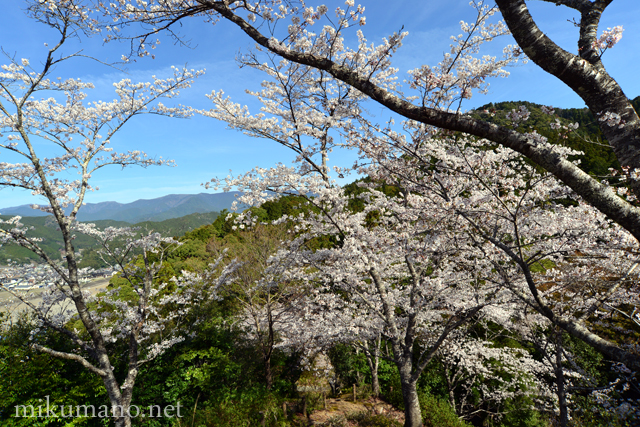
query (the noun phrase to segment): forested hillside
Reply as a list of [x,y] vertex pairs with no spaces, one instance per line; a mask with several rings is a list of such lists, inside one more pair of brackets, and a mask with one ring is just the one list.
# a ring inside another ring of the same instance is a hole
[[[330,365],[329,371],[318,370],[304,361],[301,347],[288,347],[283,329],[302,294],[301,279],[285,279],[284,270],[274,277],[269,258],[285,246],[285,241],[304,234],[291,219],[322,213],[320,209],[303,196],[290,196],[267,202],[241,214],[194,214],[175,220],[135,224],[143,230],[156,230],[168,236],[181,236],[179,246],[169,246],[156,280],[206,272],[216,262],[217,268],[239,262],[234,281],[221,286],[205,280],[201,302],[183,317],[167,326],[172,330],[187,334],[186,338],[140,370],[136,384],[135,405],[170,405],[178,401],[189,410],[190,425],[217,426],[307,426],[303,411],[323,411],[323,394],[300,392],[302,385],[329,380],[325,395],[350,399],[355,384],[359,399],[375,406],[385,401],[400,409],[404,407],[401,379],[393,361],[390,340],[366,341],[336,340],[322,348]],[[539,346],[550,332],[544,330],[536,340],[524,339],[493,320],[471,324],[463,330],[467,340],[483,342],[493,356],[485,356],[483,376],[472,374],[461,360],[451,359],[445,348],[430,361],[416,383],[423,417],[427,425],[449,427],[475,425],[549,427],[550,413],[539,403],[548,398],[526,373],[513,371],[509,357],[517,357],[535,364],[543,362],[548,351]],[[22,345],[35,328],[27,316],[20,323],[5,327],[0,345],[0,407],[11,408],[18,404],[35,404],[44,395],[59,405],[102,404],[106,391],[96,377],[75,367],[74,362],[57,359]],[[582,110],[555,110],[562,124],[578,122],[581,127],[556,142],[585,152],[581,166],[592,175],[607,174],[609,168],[619,167],[593,123],[593,118]],[[610,371],[611,364],[600,352],[563,333],[564,350],[571,355],[576,390],[604,387],[616,378]],[[366,177],[344,187],[347,215],[363,216],[364,227],[374,230],[385,222],[383,211],[370,208],[372,191],[394,200],[403,197],[401,188]],[[551,138],[558,135],[547,130],[556,118],[543,113],[538,105],[523,103],[488,104],[479,113],[501,124],[506,113],[525,104],[531,115],[526,125]],[[572,411],[581,426],[619,425],[615,414],[593,411],[594,400],[589,394],[573,393]],[[24,219],[52,254],[61,249],[50,217]],[[318,253],[342,246],[339,235],[321,234],[304,241],[305,249]],[[400,426],[397,420],[369,413],[346,417],[362,426]],[[121,301],[137,301],[131,282],[120,275],[112,279],[108,289],[118,291]],[[75,244],[84,253],[83,264],[98,259],[92,238],[78,233]],[[39,340],[63,348],[71,344],[55,333],[45,333]],[[0,415],[6,426],[33,425],[5,410]],[[138,420],[142,426],[174,426],[170,420]],[[77,418],[76,425],[99,426],[95,418]],[[3,247],[3,256],[18,259],[22,252]],[[99,228],[127,225],[116,221],[96,221]],[[543,272],[553,264],[545,260],[533,272]],[[534,381],[551,386],[550,379],[540,378]],[[628,397],[637,396],[633,390],[621,395]],[[124,364],[115,367],[124,376]],[[69,326],[83,328],[73,319]],[[345,417],[338,412],[335,423]],[[132,264],[141,264],[140,256]],[[56,375],[50,375],[53,365]]]
[[[309,1],[28,0],[3,3],[4,61],[0,67],[0,189],[15,191],[24,204],[7,214],[33,211],[29,200],[40,201],[43,218],[0,217],[0,249],[9,249],[0,268],[0,425],[10,427],[258,427],[637,427],[640,415],[640,123],[633,70],[635,20],[640,6],[630,1],[544,0],[533,5],[534,0],[503,0],[458,2],[339,2],[330,6]],[[110,194],[180,188],[204,181],[204,189],[228,190],[221,194],[175,195],[129,203],[86,204],[98,186]],[[79,221],[103,219],[132,222],[220,210],[218,217],[196,216],[167,224],[149,223],[135,229],[112,220],[98,225]],[[464,114],[479,96],[496,90],[526,101],[493,103]],[[583,101],[589,111],[528,103],[527,99],[563,106],[567,95]],[[231,198],[241,204],[243,212],[224,212]],[[152,168],[141,178],[120,168]],[[433,36],[453,33],[446,48]],[[112,267],[92,272],[82,268],[106,264]],[[208,67],[215,75],[196,84]],[[154,173],[153,168],[177,166],[183,168]],[[229,60],[240,46],[236,69]],[[239,137],[221,131],[220,122]],[[609,54],[616,45],[627,53]],[[527,61],[536,69],[518,70]],[[335,180],[354,177],[348,186]]]
[[[193,194],[172,194],[152,199],[141,199],[128,203],[121,203],[114,201],[95,203],[86,203],[78,213],[77,219],[82,222],[92,222],[102,220],[115,220],[133,224],[148,221],[158,222],[173,218],[177,218],[196,213],[207,213],[220,211],[230,207],[239,193],[231,191],[232,192],[211,194],[207,193]],[[5,207],[0,209],[1,214],[11,216],[19,215],[24,217],[45,216],[50,214],[38,209],[33,209],[30,204],[13,207]],[[72,208],[68,207],[65,211],[68,214]]]
[[[381,405],[375,396],[403,409],[402,389],[398,373],[390,359],[390,343],[381,340],[375,373],[376,389],[372,384],[371,360],[360,344],[335,344],[325,350],[331,365],[330,372],[315,371],[300,361],[301,353],[279,345],[280,336],[254,329],[272,314],[276,326],[280,321],[278,308],[269,304],[295,300],[299,291],[295,283],[280,282],[266,290],[254,287],[263,279],[268,257],[276,251],[291,232],[293,224],[265,225],[281,218],[309,214],[313,209],[303,197],[285,197],[250,210],[257,225],[243,231],[234,220],[238,215],[224,212],[212,223],[187,232],[165,261],[159,276],[167,278],[185,272],[202,272],[222,254],[226,263],[241,259],[243,269],[237,273],[237,280],[221,289],[211,284],[205,290],[208,297],[186,317],[171,327],[188,330],[189,337],[173,347],[152,363],[143,365],[136,383],[135,405],[141,406],[182,404],[194,426],[307,426],[303,410],[322,413],[323,399],[321,394],[296,391],[309,375],[330,378],[331,384],[326,394],[349,402],[355,383],[359,401],[372,405]],[[437,427],[461,427],[476,425],[547,427],[549,417],[536,406],[537,395],[516,393],[493,401],[489,390],[500,390],[513,373],[497,359],[490,361],[483,377],[461,376],[466,371],[451,371],[462,367],[443,356],[431,361],[417,383],[424,420]],[[25,320],[5,330],[0,347],[0,407],[12,408],[17,404],[37,404],[40,396],[47,396],[58,405],[101,405],[106,394],[96,376],[75,368],[75,364],[33,351],[23,346],[34,326]],[[466,333],[480,340],[488,340],[496,350],[520,351],[541,360],[544,353],[491,321],[485,326],[473,325]],[[604,385],[611,379],[606,359],[587,345],[564,335],[566,350],[576,356],[571,359],[595,381]],[[574,397],[574,417],[586,426],[615,425],[615,415],[590,411],[592,399],[577,393]],[[401,426],[398,422],[379,414],[347,414],[348,419],[360,426]],[[354,215],[364,212],[367,204],[360,197],[368,191],[356,182],[344,188],[354,198],[348,209]],[[470,399],[477,413],[461,420],[451,404],[452,397]],[[121,286],[119,293],[123,299],[136,298],[131,285],[118,276],[111,281],[110,290]],[[310,249],[319,250],[341,244],[335,238],[327,236],[308,241]],[[0,418],[6,426],[32,425],[6,411],[0,411]],[[65,348],[67,340],[55,334],[45,334],[40,341]],[[140,420],[140,426],[171,426],[172,420]],[[391,185],[377,188],[390,197],[398,197],[398,189]],[[100,426],[95,418],[77,418],[76,425]],[[370,211],[365,221],[373,228],[380,219],[379,214]],[[341,423],[342,412],[334,412],[335,422]],[[124,365],[115,367],[123,375]]]
[[[290,196],[268,201],[241,214],[195,214],[174,220],[135,224],[142,230],[156,230],[167,236],[179,236],[180,245],[169,245],[155,280],[161,282],[170,278],[204,274],[205,278],[227,265],[237,264],[233,281],[224,284],[204,278],[199,303],[167,325],[167,332],[184,334],[184,338],[153,361],[142,366],[136,382],[135,405],[169,405],[179,402],[188,410],[190,425],[217,426],[307,426],[305,411],[323,414],[323,394],[300,391],[319,386],[329,398],[352,399],[354,384],[360,401],[376,407],[386,401],[401,410],[405,407],[401,377],[395,365],[390,339],[367,340],[331,339],[321,346],[328,368],[314,368],[316,361],[306,359],[304,348],[329,337],[306,336],[304,346],[291,346],[288,328],[298,327],[291,315],[307,292],[302,277],[288,277],[285,270],[274,268],[271,257],[286,247],[286,240],[306,235],[293,219],[323,214],[321,208],[303,196]],[[549,355],[545,346],[554,335],[550,329],[538,329],[539,337],[526,339],[495,321],[478,319],[461,330],[460,345],[467,346],[467,357],[482,365],[483,375],[474,374],[470,365],[442,348],[425,367],[416,384],[423,420],[434,427],[493,426],[550,426],[552,415],[552,371],[518,371],[513,362],[519,359],[539,369]],[[15,325],[5,325],[0,350],[0,407],[12,408],[19,404],[34,404],[44,395],[59,405],[99,405],[105,400],[105,391],[97,377],[75,367],[75,362],[57,359],[23,346],[36,327],[27,316]],[[589,113],[579,109],[555,110],[555,116],[543,112],[541,106],[527,103],[502,103],[486,105],[475,114],[507,126],[506,114],[525,105],[531,114],[524,126],[558,143],[584,152],[581,168],[596,176],[607,175],[609,168],[620,168]],[[377,199],[402,200],[404,189],[392,184],[377,184],[376,178],[366,177],[344,187],[346,215],[360,218],[365,229],[376,230],[386,222],[384,209],[371,207]],[[560,335],[572,365],[565,368],[577,377],[572,383],[576,390],[595,390],[617,381],[606,356],[567,334]],[[577,391],[572,394],[572,414],[580,426],[627,425],[614,413],[593,410],[594,396]],[[59,253],[60,245],[51,217],[23,219],[50,254]],[[396,418],[370,414],[338,414],[325,426],[346,425],[345,417],[361,426],[400,426]],[[324,232],[305,239],[302,249],[317,253],[343,247],[340,235]],[[119,275],[111,280],[108,290],[118,290],[119,300],[131,304],[138,299],[131,281]],[[75,246],[83,252],[82,265],[101,264],[92,238],[78,233]],[[72,344],[54,332],[41,333],[40,342],[63,348]],[[564,125],[579,122],[578,130],[560,136],[549,127],[557,119]],[[0,417],[7,426],[36,425],[0,410]],[[171,420],[138,420],[140,426],[175,426]],[[543,259],[531,271],[542,275],[554,262]],[[99,426],[98,419],[76,418],[76,426]],[[5,246],[2,257],[20,259],[22,252]],[[612,391],[615,396],[635,399],[638,390]],[[95,221],[99,228],[128,225],[117,221]],[[322,297],[357,298],[338,289]],[[625,338],[617,337],[624,346],[640,336],[638,329]],[[125,361],[119,361],[115,371],[124,376]],[[314,316],[323,315],[319,304],[311,310]],[[68,327],[83,328],[77,320],[71,320]],[[415,345],[418,350],[427,344],[419,338]],[[635,327],[618,319],[619,327]],[[142,266],[140,255],[131,264]],[[101,310],[113,310],[107,303]]]
[[[141,233],[152,231],[160,233],[164,236],[173,237],[181,236],[185,233],[215,220],[218,215],[217,211],[209,213],[196,213],[181,217],[155,222],[149,221],[133,224],[121,221],[105,220],[92,221],[98,228],[103,229],[107,227],[132,227],[138,229]],[[52,216],[43,216],[41,217],[23,217],[21,221],[30,228],[33,237],[42,239],[41,246],[46,254],[53,259],[60,259],[63,246],[59,230]],[[99,246],[94,238],[78,232],[75,241],[76,247],[82,254],[81,266],[97,268],[107,266],[97,253]],[[12,244],[5,244],[0,249],[0,264],[5,264],[10,260],[17,263],[24,263],[29,261],[41,262],[40,257],[28,249]],[[12,216],[0,215],[0,219],[7,220]],[[8,224],[1,224],[0,227],[8,227]]]
[[[598,126],[598,119],[586,108],[555,108],[554,115],[546,114],[541,110],[543,106],[525,101],[514,101],[510,102],[491,103],[478,108],[472,116],[485,119],[500,125],[510,125],[510,121],[504,116],[513,109],[518,110],[520,106],[525,106],[531,114],[528,120],[523,124],[524,129],[534,130],[545,137],[550,138],[550,142],[567,146],[585,153],[580,157],[581,163],[581,168],[586,172],[596,176],[604,177],[610,175],[609,168],[619,169],[620,165]],[[558,119],[565,125],[577,123],[579,125],[576,131],[568,133],[566,137],[558,138],[551,126]],[[640,95],[631,102],[636,110],[640,112]]]

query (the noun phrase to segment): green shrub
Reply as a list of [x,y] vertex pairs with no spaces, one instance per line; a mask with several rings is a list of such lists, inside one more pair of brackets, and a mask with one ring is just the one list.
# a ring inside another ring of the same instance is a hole
[[357,421],[357,426],[362,427],[400,427],[403,425],[397,421],[380,414],[372,414],[364,412],[352,414],[346,418],[350,421]]
[[459,419],[455,412],[447,401],[436,397],[426,393],[419,393],[419,399],[424,425],[426,427],[470,427],[470,425],[462,420]]
[[[205,402],[207,406],[197,411],[194,426],[209,427],[253,427],[263,425],[267,427],[287,427],[290,425],[289,421],[285,418],[280,404],[275,396],[261,389],[255,389],[251,390],[246,390],[234,399]],[[186,426],[190,423],[183,422]],[[262,424],[263,418],[265,423]]]

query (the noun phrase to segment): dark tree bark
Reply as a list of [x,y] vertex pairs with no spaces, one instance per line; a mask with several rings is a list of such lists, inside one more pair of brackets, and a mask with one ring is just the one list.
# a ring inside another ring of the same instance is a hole
[[411,374],[409,366],[405,366],[401,371],[400,378],[401,376],[401,385],[403,398],[403,402],[405,407],[405,420],[404,427],[422,427],[423,423],[416,385],[416,381]]
[[269,311],[268,316],[268,336],[266,344],[261,342],[265,370],[265,374],[266,386],[267,390],[271,390],[273,383],[273,376],[271,364],[271,360],[274,347],[275,340],[273,323],[274,323],[271,311]]

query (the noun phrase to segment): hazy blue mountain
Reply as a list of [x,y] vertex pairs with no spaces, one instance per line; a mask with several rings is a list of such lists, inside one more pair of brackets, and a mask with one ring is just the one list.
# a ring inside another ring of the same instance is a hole
[[[84,221],[108,220],[123,221],[130,223],[137,223],[145,221],[161,221],[176,218],[195,213],[220,212],[224,209],[229,209],[238,192],[211,194],[206,193],[194,194],[175,194],[153,199],[142,199],[126,204],[115,202],[87,203],[80,211],[77,220]],[[43,216],[48,215],[41,211],[31,209],[30,204],[0,209],[0,215],[20,215],[26,217]]]

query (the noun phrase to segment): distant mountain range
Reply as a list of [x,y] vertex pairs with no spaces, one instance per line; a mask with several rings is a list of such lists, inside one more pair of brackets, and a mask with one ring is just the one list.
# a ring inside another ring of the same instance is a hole
[[[84,221],[111,220],[135,223],[146,221],[163,221],[168,219],[177,218],[196,213],[220,212],[224,209],[229,209],[239,192],[229,192],[213,194],[204,193],[196,194],[175,194],[153,199],[142,199],[126,204],[115,202],[87,203],[78,213],[78,221]],[[39,210],[34,210],[28,205],[19,206],[0,209],[0,215],[19,215],[25,217],[32,217],[49,215]]]

